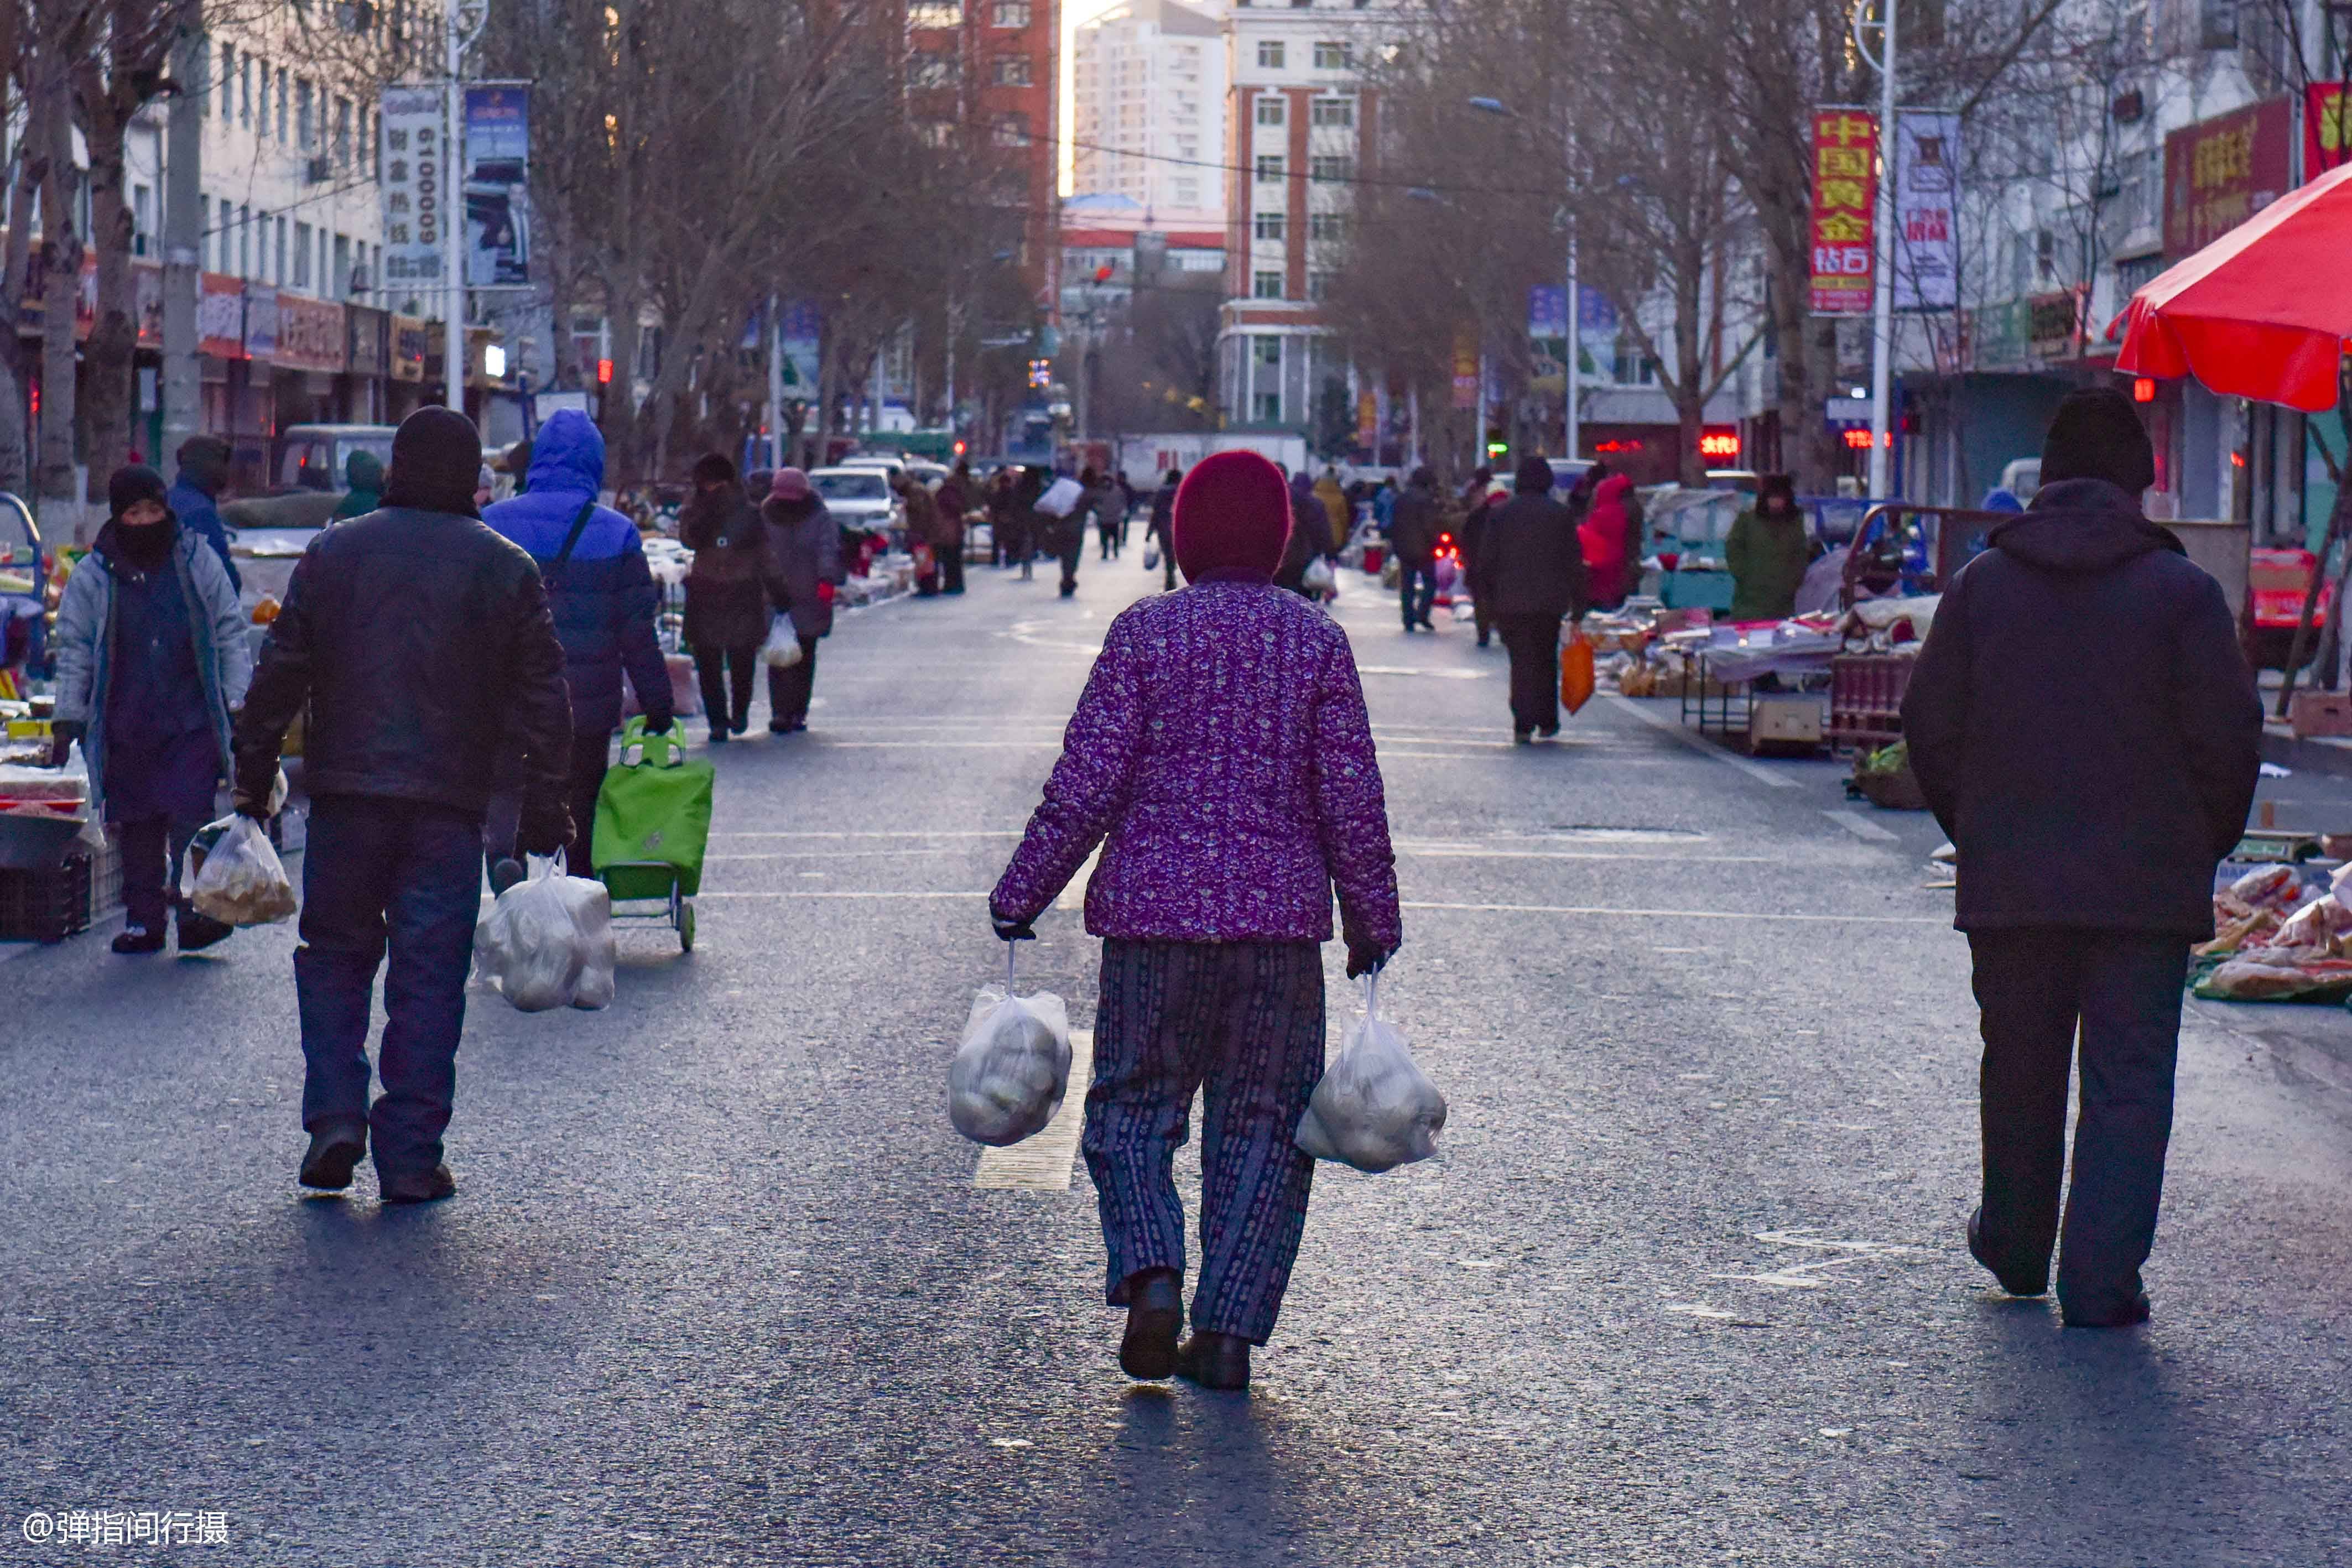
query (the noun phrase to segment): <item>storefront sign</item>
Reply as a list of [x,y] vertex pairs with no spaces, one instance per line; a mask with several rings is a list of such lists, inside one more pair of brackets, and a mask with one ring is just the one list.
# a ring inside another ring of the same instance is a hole
[[464,201],[467,285],[473,287],[527,287],[530,281],[526,187],[529,132],[529,88],[520,85],[473,86],[465,89]]
[[342,307],[335,303],[287,295],[278,296],[276,364],[289,368],[326,372],[340,372],[346,367],[348,348]]
[[385,340],[388,318],[383,310],[366,307],[352,306],[346,308],[347,337],[347,360],[349,371],[354,376],[370,378],[380,377],[385,373],[387,352]]
[[204,274],[197,307],[197,325],[200,353],[224,361],[245,358],[243,285],[239,279],[223,274]]
[[2166,253],[2175,261],[2190,255],[2263,209],[2288,189],[2291,110],[2284,99],[2252,105],[2168,134],[2165,144],[2164,237]]
[[1906,110],[1897,117],[1895,205],[1895,267],[1892,282],[1894,309],[1904,311],[1945,311],[1958,308],[1957,224],[1960,124],[1958,114]]
[[2076,347],[2080,315],[2076,292],[2070,291],[2032,297],[2028,302],[2028,340],[2032,354],[2045,360],[2063,358],[2072,354]]
[[2305,177],[2306,182],[2352,161],[2352,98],[2346,95],[2342,82],[2315,83],[2305,89]]
[[1874,210],[1877,193],[1875,115],[1850,109],[1825,109],[1815,111],[1812,122],[1813,191],[1811,226],[1811,249],[1810,309],[1815,315],[1866,315],[1871,311],[1874,282]]
[[394,87],[383,89],[381,99],[383,233],[383,282],[386,292],[397,298],[415,288],[438,289],[443,285],[443,226],[447,215],[447,169],[443,154],[443,95],[440,88]]
[[246,358],[275,361],[278,341],[278,302],[276,288],[249,283],[246,287],[244,326],[244,344]]
[[394,379],[420,383],[425,378],[425,359],[432,347],[433,334],[427,322],[418,318],[396,315],[391,317],[391,374]]

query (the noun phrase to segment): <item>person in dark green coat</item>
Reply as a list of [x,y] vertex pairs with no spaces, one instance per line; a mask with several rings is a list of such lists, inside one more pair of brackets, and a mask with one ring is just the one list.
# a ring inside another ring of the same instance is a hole
[[1811,562],[1821,553],[1821,546],[1811,537],[1803,513],[1796,504],[1792,481],[1787,475],[1769,475],[1761,480],[1755,506],[1738,517],[1725,542],[1726,564],[1734,580],[1734,594],[1728,615],[1733,622],[1780,621],[1793,614],[1796,595]]
[[338,504],[331,515],[333,519],[340,520],[363,516],[381,507],[384,475],[382,463],[373,455],[363,451],[353,451],[346,461],[346,475],[350,489]]

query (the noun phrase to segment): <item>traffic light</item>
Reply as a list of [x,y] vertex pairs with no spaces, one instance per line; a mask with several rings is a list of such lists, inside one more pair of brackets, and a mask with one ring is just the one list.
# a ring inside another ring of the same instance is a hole
[[1507,442],[1491,439],[1486,445],[1486,455],[1490,460],[1497,460],[1505,456],[1508,450]]
[[961,439],[957,439],[953,444],[952,449],[954,456],[961,458],[966,455],[968,451],[968,443]]
[[1108,282],[1115,274],[1115,267],[1107,264],[1097,267],[1094,276],[1094,282],[1098,285]]
[[614,362],[610,358],[598,360],[596,370],[596,378],[599,385],[608,385],[613,381]]

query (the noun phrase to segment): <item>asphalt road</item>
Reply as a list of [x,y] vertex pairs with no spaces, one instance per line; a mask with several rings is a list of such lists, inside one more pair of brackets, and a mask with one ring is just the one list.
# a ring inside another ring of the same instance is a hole
[[[1339,609],[1365,668],[1400,851],[1409,942],[1382,993],[1452,1106],[1440,1159],[1372,1178],[1325,1166],[1287,1309],[1248,1397],[1129,1385],[1118,1373],[1089,1186],[988,1189],[943,1113],[942,1071],[974,989],[1002,965],[982,911],[1110,614],[1154,584],[1132,550],[1072,601],[977,570],[970,596],[850,615],[824,652],[812,731],[726,747],[698,951],[635,931],[609,1012],[524,1016],[478,994],[461,1058],[452,1203],[383,1211],[365,1171],[347,1199],[302,1197],[291,929],[248,931],[205,957],[121,960],[93,936],[0,964],[0,1560],[263,1564],[1660,1564],[2311,1565],[2351,1560],[2352,1019],[2326,1009],[2198,1009],[2184,1048],[2179,1129],[2145,1331],[2062,1333],[2053,1306],[2000,1299],[1959,1244],[1976,1179],[1973,1013],[1947,894],[1922,886],[1933,825],[1845,804],[1830,763],[1740,762],[1689,742],[1665,715],[1601,698],[1551,747],[1509,747],[1500,650],[1398,632],[1391,601],[1351,575]],[[27,1543],[21,1521],[80,1509],[217,1511],[229,1544],[168,1549]],[[1024,971],[1091,1020],[1094,950],[1068,909],[1047,916]],[[1334,1034],[1349,1011],[1333,947]]]

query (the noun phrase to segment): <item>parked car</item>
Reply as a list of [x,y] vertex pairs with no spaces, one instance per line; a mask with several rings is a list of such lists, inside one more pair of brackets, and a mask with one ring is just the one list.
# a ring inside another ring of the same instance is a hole
[[884,470],[873,465],[845,465],[814,470],[809,476],[813,486],[838,524],[845,529],[859,529],[885,534],[897,542],[903,535],[903,511]]
[[299,424],[288,427],[274,442],[269,487],[265,494],[224,499],[219,508],[244,584],[244,600],[249,608],[265,594],[282,599],[294,565],[328,521],[347,488],[347,461],[355,453],[366,451],[388,469],[395,426],[370,424]]

